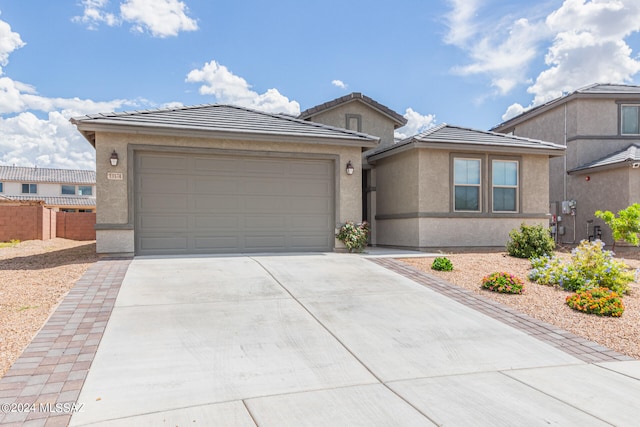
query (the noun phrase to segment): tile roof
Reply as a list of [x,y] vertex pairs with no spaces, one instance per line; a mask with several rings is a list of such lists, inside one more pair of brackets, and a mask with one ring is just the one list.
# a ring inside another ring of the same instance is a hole
[[371,98],[358,92],[356,92],[343,96],[308,109],[303,112],[297,117],[304,120],[309,119],[322,112],[336,107],[349,102],[359,101],[364,103],[395,121],[398,127],[405,126],[408,120],[401,115],[387,107],[377,102]]
[[365,156],[369,159],[380,154],[398,149],[413,144],[417,144],[421,146],[437,146],[444,143],[448,149],[457,146],[464,149],[478,149],[485,150],[493,148],[509,148],[515,152],[520,151],[544,152],[551,155],[559,156],[564,154],[565,147],[554,143],[487,131],[473,129],[445,124],[441,124],[424,132],[392,144],[385,145],[366,152]]
[[493,127],[491,130],[501,129],[504,130],[527,119],[527,117],[531,117],[577,98],[589,98],[593,97],[602,98],[612,98],[627,99],[631,98],[636,99],[640,97],[640,86],[634,85],[614,84],[608,83],[604,84],[596,83],[578,89],[540,105],[527,109],[518,115],[507,120]]
[[5,195],[4,198],[9,200],[18,201],[43,201],[46,206],[76,206],[81,207],[83,206],[96,208],[96,197],[52,196],[24,195]]
[[347,142],[359,144],[363,146],[373,146],[379,141],[377,137],[349,130],[306,121],[284,114],[273,114],[230,105],[209,104],[196,106],[178,108],[90,115],[72,118],[71,122],[76,125],[86,138],[93,144],[93,132],[102,125],[135,127],[137,131],[141,129],[160,129],[164,131],[173,130],[181,132],[194,131],[221,133],[230,137],[265,136],[279,138],[286,137],[331,140],[335,143]]
[[48,168],[30,167],[0,166],[0,181],[11,181],[27,183],[34,183],[38,182],[45,183],[96,184],[96,172],[88,170],[52,169]]
[[568,171],[569,174],[583,172],[587,172],[605,169],[609,169],[626,165],[633,163],[640,163],[640,145],[634,143],[625,149],[608,155],[592,162],[590,162]]

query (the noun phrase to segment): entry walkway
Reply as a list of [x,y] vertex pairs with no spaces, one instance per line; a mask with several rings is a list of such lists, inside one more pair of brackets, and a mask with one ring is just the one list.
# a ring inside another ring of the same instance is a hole
[[[438,280],[386,259],[368,260],[358,255],[320,254],[294,256],[139,258],[131,261],[106,328],[103,317],[88,331],[95,308],[105,313],[118,287],[118,273],[105,274],[106,268],[125,270],[129,261],[100,261],[87,273],[93,286],[71,291],[87,295],[104,279],[100,297],[109,295],[106,305],[89,307],[89,297],[64,312],[80,322],[73,332],[59,317],[40,334],[0,383],[1,402],[69,401],[83,406],[76,414],[10,413],[1,422],[65,425],[213,425],[261,426],[338,425],[636,425],[640,415],[640,363],[534,320],[522,331],[519,324],[528,317],[505,310],[495,320],[491,302],[452,293],[453,285],[443,286]],[[85,357],[68,363],[45,358],[67,356],[76,353]],[[82,372],[70,380],[56,374]],[[104,333],[94,357],[95,345],[103,328]],[[74,387],[75,393],[63,396],[65,388]],[[46,356],[49,352],[62,349],[60,356]]]

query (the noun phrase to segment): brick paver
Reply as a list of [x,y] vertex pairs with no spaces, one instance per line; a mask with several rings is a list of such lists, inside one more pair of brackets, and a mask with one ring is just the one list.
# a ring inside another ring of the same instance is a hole
[[0,380],[0,425],[31,426],[66,426],[70,421],[73,406],[77,400],[114,305],[121,284],[131,260],[130,258],[104,258],[92,265],[76,283],[22,354]]
[[548,323],[533,318],[527,315],[476,294],[468,290],[454,285],[446,281],[391,258],[370,258],[371,261],[413,280],[418,283],[452,299],[550,344],[555,347],[579,359],[589,363],[629,360],[635,359],[583,338]]

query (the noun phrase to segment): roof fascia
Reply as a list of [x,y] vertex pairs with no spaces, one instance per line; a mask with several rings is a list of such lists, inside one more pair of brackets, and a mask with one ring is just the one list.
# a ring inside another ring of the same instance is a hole
[[409,149],[422,148],[439,150],[472,152],[485,153],[514,154],[525,154],[546,155],[552,157],[560,157],[564,155],[564,147],[560,148],[539,148],[523,147],[503,146],[440,142],[420,141],[413,140],[412,142],[398,146],[392,146],[386,150],[367,157],[367,161],[375,161],[398,154]]
[[293,142],[315,144],[369,147],[377,147],[380,138],[371,136],[369,140],[362,138],[337,137],[333,138],[303,135],[285,135],[274,133],[253,132],[245,130],[237,131],[203,130],[174,127],[165,127],[124,125],[120,123],[83,123],[77,120],[74,124],[87,140],[95,147],[95,133],[100,132],[166,136],[182,136],[202,138],[214,138],[236,140],[246,140],[266,142]]

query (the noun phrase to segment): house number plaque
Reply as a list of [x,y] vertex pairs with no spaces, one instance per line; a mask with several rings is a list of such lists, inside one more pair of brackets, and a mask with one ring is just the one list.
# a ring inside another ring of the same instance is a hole
[[110,180],[123,180],[123,173],[109,172],[111,173],[107,173],[107,179]]

